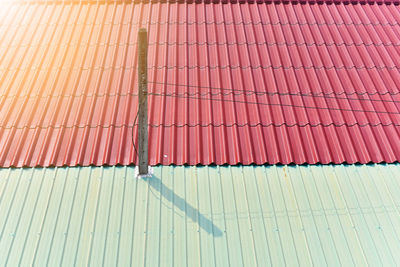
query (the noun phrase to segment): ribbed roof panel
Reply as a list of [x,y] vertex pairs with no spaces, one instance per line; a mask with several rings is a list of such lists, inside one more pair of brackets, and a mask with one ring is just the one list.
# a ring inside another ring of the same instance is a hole
[[133,167],[22,168],[14,169],[0,169],[0,232],[1,266],[210,266],[309,266],[313,265],[352,266],[396,266],[400,264],[400,185],[400,165],[277,166],[233,167],[227,166],[207,167],[155,166],[153,178],[135,179]]
[[400,8],[395,5],[261,4],[209,4],[145,3],[43,4],[3,4],[0,13],[0,166],[124,165],[134,163],[137,158],[131,140],[137,140],[137,129],[133,125],[137,110],[137,32],[140,27],[147,28],[149,35],[149,158],[151,164],[210,164],[319,163],[392,162],[400,160],[400,26]]

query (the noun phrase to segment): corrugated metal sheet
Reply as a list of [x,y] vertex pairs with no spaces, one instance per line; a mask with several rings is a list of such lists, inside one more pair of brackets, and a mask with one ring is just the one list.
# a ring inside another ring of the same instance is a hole
[[194,4],[150,3],[74,4],[4,4],[0,11],[0,166],[127,165],[135,162],[136,156],[131,142],[132,128],[135,141],[137,131],[133,124],[137,108],[136,37],[139,26],[149,30],[149,82],[149,90],[154,94],[149,96],[150,140],[150,164],[208,164],[319,163],[392,162],[400,160],[400,93],[400,7],[396,5],[260,4]]
[[91,167],[24,169],[0,169],[0,266],[229,266],[313,266],[396,266],[400,264],[400,164],[390,165],[311,166],[203,167],[154,167],[155,176],[144,180],[134,178],[134,167]]
[[221,3],[225,4],[230,3],[238,3],[242,4],[247,3],[256,3],[260,4],[264,3],[271,4],[272,2],[278,4],[284,3],[303,4],[343,4],[372,4],[376,4],[383,5],[381,4],[392,5],[390,4],[398,5],[400,4],[400,0],[283,0],[285,1],[279,0],[1,0],[1,3],[6,3],[6,4],[19,2],[18,3],[22,4],[46,4],[50,3],[65,4],[80,4],[78,3],[87,4],[122,3],[144,3],[146,4],[150,2],[153,3],[187,3],[191,4],[194,3],[199,4],[203,3],[208,4],[217,4]]

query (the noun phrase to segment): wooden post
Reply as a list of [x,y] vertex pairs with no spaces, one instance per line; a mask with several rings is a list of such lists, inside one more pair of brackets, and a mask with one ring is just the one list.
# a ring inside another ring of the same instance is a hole
[[147,90],[147,52],[148,48],[147,39],[147,33],[146,29],[140,28],[138,35],[138,83],[139,81],[138,88],[139,93],[138,102],[138,137],[139,141],[138,145],[139,163],[139,175],[148,175],[148,113]]

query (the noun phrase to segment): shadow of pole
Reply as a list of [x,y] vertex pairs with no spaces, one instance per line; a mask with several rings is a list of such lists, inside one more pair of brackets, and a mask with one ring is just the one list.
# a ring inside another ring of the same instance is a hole
[[203,215],[195,208],[188,203],[182,198],[177,195],[170,189],[162,183],[161,179],[153,175],[151,178],[144,178],[143,180],[147,182],[151,187],[159,192],[161,196],[170,202],[176,207],[185,213],[186,216],[190,218],[193,222],[198,223],[199,226],[209,234],[213,235],[215,237],[222,236],[223,234],[221,230],[216,226],[207,218]]

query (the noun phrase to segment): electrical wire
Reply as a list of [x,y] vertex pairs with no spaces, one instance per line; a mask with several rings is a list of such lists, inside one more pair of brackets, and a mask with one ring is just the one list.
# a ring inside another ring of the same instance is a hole
[[[255,104],[261,106],[270,106],[287,107],[307,109],[344,111],[347,112],[357,112],[383,114],[387,114],[400,115],[399,112],[380,111],[355,109],[348,109],[329,107],[306,106],[280,103],[266,103],[218,98],[202,97],[195,97],[195,95],[200,94],[200,96],[218,95],[225,96],[230,94],[214,94],[210,92],[197,93],[191,94],[187,92],[181,94],[177,93],[160,93],[148,92],[148,95],[153,95],[157,97],[172,97],[199,100],[203,100],[227,102],[246,104]],[[237,123],[225,124],[227,123],[183,124],[173,123],[168,125],[164,124],[148,124],[149,127],[193,127],[234,127],[267,127],[272,126],[279,127],[285,125],[288,127],[296,126],[301,127],[312,126],[310,127],[323,126],[331,126],[340,127],[345,125],[349,127],[356,125],[361,127],[368,126],[400,126],[400,125],[392,122],[388,123],[366,123],[362,124],[358,122],[349,124],[345,122],[338,124],[333,122],[328,124],[318,123],[314,124],[308,123],[295,123],[291,124],[283,123],[259,123],[253,124],[245,123],[241,124]],[[277,95],[282,96],[287,95],[296,96],[319,97],[335,99],[362,101],[372,101],[390,103],[400,103],[400,101],[369,99],[335,97],[319,94],[291,93],[267,92],[259,92],[248,90],[230,89],[226,88],[199,86],[168,83],[153,82],[149,81],[150,84],[157,84],[188,87],[199,88],[204,88],[225,91],[229,91],[234,95],[241,95],[232,93],[235,92],[245,93],[245,95],[252,93],[259,95]],[[36,129],[46,129],[51,128],[55,129],[74,128],[120,128],[124,127],[128,128],[132,128],[132,143],[137,153],[137,151],[134,140],[134,131],[133,129],[136,125],[138,113],[136,113],[133,125],[124,124],[118,125],[86,125],[45,125],[26,125],[22,126],[12,125],[8,126],[0,125],[0,129],[6,130],[15,129],[21,130],[25,129],[29,130]],[[139,96],[136,93],[116,94],[101,94],[103,95],[92,94],[89,96]],[[374,95],[395,95],[400,94],[387,92],[383,93],[376,92],[371,94]],[[368,92],[360,93],[354,92],[362,95],[372,95]],[[328,95],[336,95],[334,91]],[[345,94],[345,92],[341,92],[340,95]],[[86,96],[84,93],[82,96]]]
[[[338,93],[333,91],[328,93],[324,92],[314,93],[291,93],[287,92],[283,93],[279,92],[258,92],[253,90],[237,89],[233,89],[214,87],[188,85],[168,83],[152,82],[147,82],[154,84],[172,86],[183,87],[187,87],[207,89],[217,90],[224,91],[229,91],[229,93],[214,93],[210,91],[206,92],[197,92],[189,93],[191,92],[175,93],[170,93],[172,97],[172,95],[186,95],[190,96],[199,95],[232,95],[256,95],[260,96],[264,95],[273,96],[277,95],[282,96],[288,95],[293,96],[317,97],[321,98],[349,100],[363,101],[382,102],[396,103],[400,103],[400,101],[393,100],[357,98],[337,97],[335,96],[348,95],[355,95],[362,96],[366,95],[371,96],[377,95],[382,96],[388,95],[392,96],[400,94],[400,91],[393,93],[389,92],[381,93],[377,91],[373,93],[365,92],[355,92],[348,93],[344,91]],[[239,92],[236,94],[232,92]],[[336,95],[333,97],[329,95]]]
[[[188,96],[231,96],[229,95],[236,96],[252,96],[250,95],[263,96],[265,95],[270,96],[282,96],[305,97],[319,98],[339,100],[358,101],[376,102],[383,103],[391,103],[395,104],[396,103],[400,104],[399,100],[372,99],[368,98],[356,98],[338,97],[332,96],[316,95],[296,93],[272,93],[264,92],[256,93],[258,92],[252,93],[253,92],[236,93],[232,92],[228,93],[214,93],[210,91],[208,92],[195,92],[189,93],[191,92],[174,93],[176,92],[170,93],[160,93],[170,96],[183,96],[181,97]],[[155,91],[151,93],[157,94]]]
[[[207,86],[192,85],[186,84],[179,84],[163,82],[148,81],[148,83],[155,84],[172,86],[185,87],[199,88],[210,89],[220,90],[227,91],[249,92],[260,93],[265,94],[263,93],[280,94],[286,94],[288,93],[272,92],[259,92],[251,90],[240,89],[226,88]],[[395,95],[400,94],[400,91],[395,93],[388,92],[382,93],[381,93],[377,91],[373,93],[366,92],[360,92],[360,93],[355,91],[351,93],[348,93],[344,91],[337,93],[333,91],[328,93],[323,92],[317,93],[320,94],[328,94],[326,95],[333,94],[357,94],[362,95],[366,94],[370,95],[381,94],[391,94]],[[311,93],[309,94],[304,94],[313,96],[316,95]]]
[[[400,102],[395,100],[362,99],[356,98],[334,97],[338,95],[376,95],[380,96],[385,95],[398,95],[400,92],[393,93],[389,92],[382,93],[378,92],[371,93],[367,92],[356,92],[350,93],[342,92],[338,93],[334,92],[325,93],[323,92],[315,94],[313,93],[291,93],[269,92],[260,92],[249,90],[232,89],[216,87],[189,85],[156,82],[150,81],[147,83],[154,84],[194,88],[202,88],[214,90],[228,91],[228,94],[217,94],[210,92],[197,92],[193,93],[187,92],[181,93],[162,93],[148,92],[148,95],[153,95],[157,97],[172,97],[199,100],[218,101],[245,104],[255,104],[261,106],[272,106],[322,110],[352,112],[400,115],[400,112],[378,111],[372,110],[348,109],[329,107],[308,106],[279,103],[266,103],[240,100],[224,99],[222,97],[230,94],[237,95],[248,95],[252,94],[261,95],[297,96],[316,97],[339,100],[370,101],[389,103],[395,104]],[[220,127],[265,127],[272,126],[279,127],[285,125],[288,127],[296,126],[301,127],[312,126],[310,127],[323,126],[332,126],[340,127],[345,125],[349,127],[356,125],[361,127],[368,126],[400,126],[400,125],[392,122],[388,123],[379,122],[374,124],[368,123],[361,124],[357,122],[349,124],[345,122],[338,124],[332,123],[327,124],[319,123],[314,124],[308,123],[296,123],[292,124],[282,123],[269,123],[265,124],[261,123],[252,124],[246,123],[241,124],[237,123],[225,124],[227,123],[183,124],[172,123],[167,125],[165,124],[149,124],[147,125],[154,128],[159,127]],[[61,125],[28,125],[22,126],[12,125],[8,126],[0,125],[0,129],[6,130],[15,129],[21,130],[25,129],[29,130],[36,129],[46,129],[51,128],[55,129],[74,128],[121,128],[123,127],[132,128],[132,143],[137,154],[137,149],[134,140],[134,132],[133,128],[137,125],[138,113],[136,113],[133,125],[124,124],[118,125]],[[81,96],[136,96],[139,94],[135,93],[130,93],[122,94],[115,93],[111,94],[94,94],[88,95],[82,94]],[[221,98],[202,97],[209,96],[221,95]],[[74,95],[68,95],[69,98]],[[195,97],[199,94],[201,97]],[[238,91],[238,94],[233,93]]]
[[340,108],[331,108],[319,107],[305,106],[289,104],[279,103],[267,103],[253,102],[237,100],[224,99],[206,98],[201,97],[183,96],[179,96],[171,94],[166,94],[148,93],[149,95],[160,96],[172,97],[181,98],[193,99],[202,100],[208,100],[215,101],[228,102],[246,104],[251,104],[269,106],[294,107],[293,108],[315,109],[320,110],[333,110],[338,111],[355,112],[372,113],[387,114],[391,114],[400,115],[400,113],[398,112],[381,111],[369,110],[346,109]]
[[132,144],[136,153],[137,156],[138,154],[138,153],[134,140],[134,127],[136,124],[137,119],[139,114],[139,109],[140,103],[138,103],[138,107],[134,121],[133,125],[132,126]]
[[[197,96],[195,95],[204,96],[219,96],[217,95],[226,96],[231,95],[235,96],[244,95],[248,96],[249,95],[264,96],[262,95],[275,96],[275,95],[282,96],[308,97],[341,100],[381,102],[386,103],[400,103],[400,100],[394,100],[376,99],[364,98],[336,97],[344,95],[348,96],[352,95],[363,96],[396,96],[400,95],[400,91],[396,92],[389,92],[389,91],[382,93],[377,91],[372,93],[368,92],[344,92],[346,91],[338,92],[327,92],[309,93],[269,92],[260,92],[252,90],[238,89],[233,89],[214,87],[188,85],[168,83],[152,82],[147,82],[154,84],[180,87],[203,88],[214,90],[226,91],[226,93],[220,92],[204,91],[206,92],[196,92],[168,93],[169,96]],[[2,98],[11,99],[15,98],[34,99],[38,98],[42,99],[51,98],[57,98],[61,97],[65,98],[94,97],[114,97],[137,96],[139,95],[136,93],[92,93],[88,94],[82,93],[77,94],[64,94],[32,95],[0,95],[0,99]],[[158,94],[154,91],[149,93]]]
[[371,93],[366,91],[362,92],[355,92],[357,91],[349,92],[344,91],[338,92],[333,91],[329,92],[308,93],[304,93],[298,92],[300,93],[278,92],[260,92],[252,90],[240,89],[226,88],[207,86],[191,85],[185,84],[181,84],[169,83],[149,81],[148,83],[162,85],[182,87],[198,88],[205,89],[209,89],[225,91],[229,91],[245,93],[252,93],[262,95],[266,94],[271,95],[289,95],[312,96],[314,97],[319,96],[323,97],[327,95],[399,95],[400,91],[396,92],[390,92],[389,90],[386,92],[380,92],[376,91]]
[[137,111],[134,121],[132,128],[132,137],[131,135],[132,140],[132,144],[136,153],[137,156],[138,154],[138,152],[135,145],[134,136],[134,126],[136,125],[137,117],[138,119],[138,114],[139,112]]
[[[252,90],[240,89],[232,89],[216,87],[201,86],[154,82],[148,82],[153,84],[170,86],[183,87],[206,89],[212,89],[210,91],[194,92],[170,93],[171,95],[206,96],[210,95],[215,96],[219,95],[223,96],[232,95],[236,96],[241,95],[254,95],[261,96],[265,95],[272,96],[278,95],[279,96],[298,96],[333,99],[344,100],[367,101],[377,102],[400,103],[400,100],[391,100],[379,99],[361,98],[339,97],[344,95],[349,96],[355,95],[360,97],[375,96],[400,96],[400,91],[394,92],[386,91],[388,92],[355,92],[357,91],[349,92],[344,91],[338,92],[333,92],[303,93],[299,92],[295,93],[285,92],[261,92]],[[41,95],[37,94],[11,95],[4,94],[0,96],[0,98],[12,99],[16,98],[31,99],[61,98],[98,97],[115,97],[138,96],[138,93],[100,93],[95,92],[91,93],[63,94],[53,94]],[[212,90],[226,91],[225,92],[213,92]],[[152,93],[157,93],[157,91],[153,91]]]

